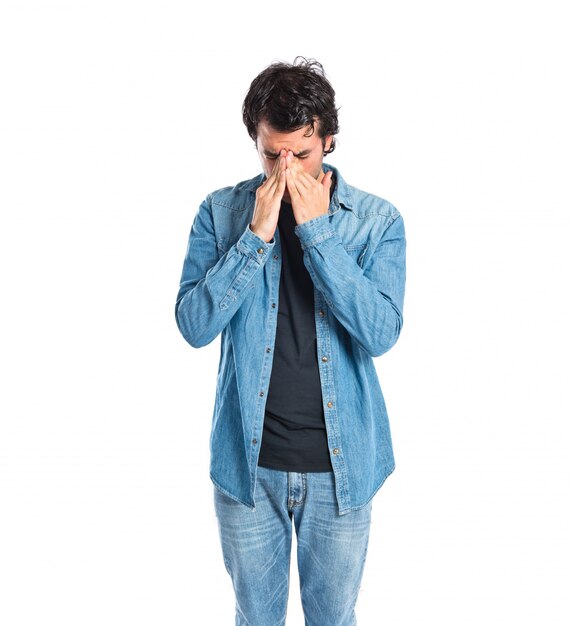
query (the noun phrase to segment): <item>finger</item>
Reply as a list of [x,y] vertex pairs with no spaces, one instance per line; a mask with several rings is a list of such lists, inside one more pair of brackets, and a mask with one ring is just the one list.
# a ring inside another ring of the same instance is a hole
[[304,170],[294,171],[293,176],[297,187],[300,193],[305,191],[309,191],[317,185],[317,181],[309,174]]
[[279,159],[276,159],[276,160],[268,177],[267,178],[267,185],[270,189],[275,183],[276,179],[276,175],[278,171],[279,167]]
[[281,154],[275,162],[271,173],[267,180],[267,187],[269,193],[273,193],[275,187],[279,182],[280,177],[280,173],[285,167],[285,158]]
[[287,162],[286,158],[287,154],[285,150],[283,149],[282,149],[279,156],[276,160],[275,168],[276,176],[278,178],[280,173],[283,169],[284,171],[287,166]]
[[330,171],[325,174],[324,174],[323,178],[321,182],[323,185],[324,189],[328,194],[329,192],[331,187],[332,181],[332,177],[333,173],[334,172]]
[[274,202],[283,197],[286,185],[286,179],[285,166],[284,169],[280,169],[276,175],[273,183],[268,192],[269,197],[271,197],[271,201]]
[[259,191],[263,191],[264,192],[271,188],[273,184],[274,174],[274,170],[272,169],[268,176],[266,173],[264,180],[263,181],[258,188]]
[[273,180],[277,185],[280,181],[282,172],[284,172],[286,165],[286,160],[285,155],[283,150],[282,150],[279,157],[276,160],[272,174]]
[[282,167],[282,161],[284,160],[283,153],[283,149],[275,160],[273,171],[277,174],[278,174]]
[[290,168],[286,168],[286,181],[289,192],[292,200],[299,200],[300,196],[300,192],[299,192],[296,184],[295,175],[295,171]]
[[274,188],[274,199],[279,197],[280,198],[282,197],[285,190],[286,184],[286,169],[280,171],[277,184]]
[[293,152],[291,151],[287,151],[286,156],[286,166],[291,168],[298,169],[299,165],[294,158]]

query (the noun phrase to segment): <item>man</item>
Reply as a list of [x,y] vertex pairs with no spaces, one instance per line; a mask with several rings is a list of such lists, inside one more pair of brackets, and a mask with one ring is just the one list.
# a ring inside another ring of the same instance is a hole
[[195,348],[207,345],[221,333],[221,351],[210,443],[210,470],[223,557],[236,594],[236,624],[255,626],[285,625],[292,533],[295,526],[302,606],[308,626],[348,626],[356,623],[355,609],[367,551],[373,497],[395,466],[388,417],[373,359],[393,347],[401,332],[405,279],[405,232],[402,217],[392,203],[347,184],[337,168],[323,163],[323,157],[334,150],[338,125],[335,93],[318,62],[297,57],[293,64],[273,63],[254,79],[243,103],[243,120],[259,154],[264,174],[210,193],[200,205],[191,228],[176,304],[176,321],[185,340]]

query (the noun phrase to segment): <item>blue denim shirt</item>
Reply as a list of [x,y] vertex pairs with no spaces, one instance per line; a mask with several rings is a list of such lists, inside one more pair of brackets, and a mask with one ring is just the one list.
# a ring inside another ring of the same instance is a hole
[[[365,506],[395,468],[388,415],[373,359],[389,350],[397,341],[403,324],[406,243],[403,217],[390,202],[345,183],[337,168],[323,162],[323,171],[333,170],[336,181],[328,212],[294,227],[304,253],[304,263],[313,281],[318,362],[329,451],[334,473],[339,515]],[[220,354],[210,440],[210,476],[215,486],[227,495],[255,510],[257,463],[263,430],[265,404],[270,380],[277,321],[281,255],[279,228],[270,242],[266,242],[251,230],[256,190],[266,178],[264,174],[212,192],[201,202],[191,227],[175,308],[176,323],[185,340],[196,349],[208,344],[221,334]]]

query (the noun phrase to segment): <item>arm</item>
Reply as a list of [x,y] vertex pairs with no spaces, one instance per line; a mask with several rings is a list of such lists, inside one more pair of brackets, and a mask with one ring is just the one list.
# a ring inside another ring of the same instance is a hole
[[317,289],[321,291],[332,312],[353,338],[373,357],[378,356],[389,350],[397,342],[403,323],[402,313],[405,287],[406,264],[405,260],[406,240],[402,216],[398,212],[383,233],[368,262],[363,269],[349,256],[343,247],[341,239],[329,222],[326,214],[297,225],[295,229],[304,250],[304,262]]
[[215,339],[229,322],[240,306],[244,298],[248,284],[253,280],[268,258],[275,244],[275,239],[266,242],[252,231],[249,224],[236,243],[219,259],[212,218],[211,194],[201,204],[195,217],[190,232],[175,308],[175,316],[178,328],[187,342],[195,348],[205,346]]

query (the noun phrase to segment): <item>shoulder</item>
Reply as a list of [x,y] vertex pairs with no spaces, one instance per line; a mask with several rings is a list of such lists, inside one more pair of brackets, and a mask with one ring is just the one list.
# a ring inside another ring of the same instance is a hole
[[378,195],[348,184],[347,187],[351,194],[352,200],[352,208],[354,213],[359,217],[364,218],[370,216],[377,215],[386,219],[391,222],[402,215],[392,202]]
[[336,192],[339,203],[350,209],[353,215],[358,219],[375,218],[386,223],[390,223],[401,215],[393,203],[377,194],[366,191],[354,185],[347,182],[343,177],[339,169],[327,163],[324,168],[333,170],[337,183],[337,188]]
[[207,195],[211,203],[231,207],[241,204],[245,199],[249,199],[263,181],[265,175],[262,172],[255,177],[241,181],[233,185],[226,186],[216,189]]

